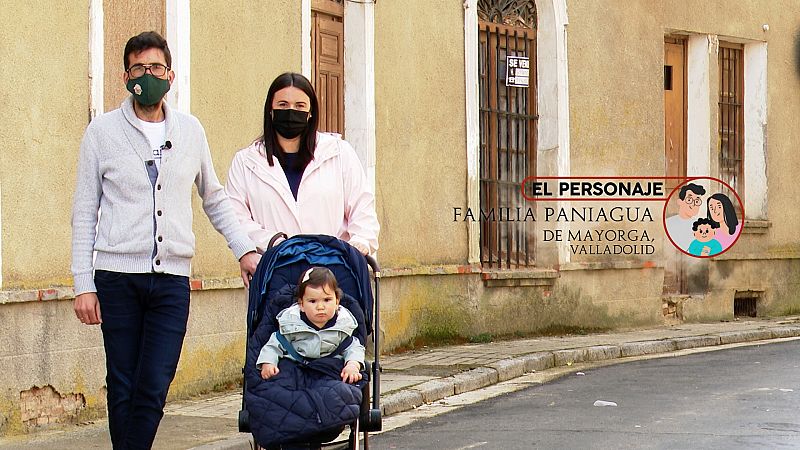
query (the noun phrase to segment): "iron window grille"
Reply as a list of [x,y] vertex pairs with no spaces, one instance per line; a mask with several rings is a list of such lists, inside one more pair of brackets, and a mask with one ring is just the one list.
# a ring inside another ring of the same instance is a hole
[[[535,206],[524,199],[521,192],[521,183],[525,178],[536,174],[536,134],[538,117],[536,111],[536,52],[535,9],[532,2],[506,0],[482,1],[478,1],[479,17],[480,175],[480,199],[481,217],[480,224],[481,262],[484,267],[505,268],[533,266],[535,253],[534,223],[527,214],[527,210]],[[524,88],[506,86],[506,60],[508,56],[527,57],[529,62],[529,87]]]

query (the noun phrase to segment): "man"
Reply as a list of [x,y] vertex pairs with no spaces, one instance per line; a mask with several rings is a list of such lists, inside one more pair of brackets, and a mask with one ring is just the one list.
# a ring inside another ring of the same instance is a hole
[[688,183],[680,188],[677,201],[678,213],[666,219],[666,228],[669,236],[677,247],[687,252],[694,238],[692,229],[693,225],[693,218],[698,214],[702,201],[702,197],[706,192],[702,186],[692,183]]
[[81,322],[88,325],[101,324],[106,355],[109,425],[111,440],[115,449],[151,448],[162,415],[168,389],[176,371],[188,319],[190,262],[194,252],[191,199],[192,183],[196,185],[206,215],[239,260],[242,277],[247,287],[260,259],[252,242],[241,229],[214,170],[204,130],[196,118],[172,110],[163,99],[174,79],[168,43],[156,32],[146,32],[129,39],[124,51],[124,81],[131,95],[115,110],[94,119],[87,128],[81,145],[73,210],[73,251],[72,268],[75,290],[74,310]]

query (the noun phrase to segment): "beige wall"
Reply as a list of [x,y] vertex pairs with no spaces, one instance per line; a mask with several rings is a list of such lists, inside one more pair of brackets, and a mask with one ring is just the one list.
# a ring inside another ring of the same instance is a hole
[[427,275],[383,278],[381,290],[381,325],[383,350],[387,351],[421,343],[438,343],[489,334],[495,336],[519,336],[531,333],[566,333],[578,331],[605,330],[623,327],[657,325],[663,323],[661,315],[661,269],[638,269],[620,270],[576,270],[562,271],[559,280],[543,286],[513,287],[487,287],[479,274]]
[[[286,71],[300,71],[300,38],[301,14],[300,3],[295,0],[256,2],[243,0],[222,4],[211,0],[192,1],[191,10],[191,112],[204,124],[218,177],[224,185],[233,156],[236,151],[247,146],[260,135],[263,127],[263,107],[269,85],[276,76]],[[196,255],[193,261],[193,277],[231,275],[238,275],[238,266],[221,235],[214,230],[202,210],[201,202],[194,198],[195,215]]]
[[[78,150],[83,131],[88,123],[88,2],[34,0],[6,6],[0,20],[0,89],[4,98],[0,109],[0,186],[2,249],[2,288],[38,287],[50,284],[72,284],[69,270],[71,229],[70,225],[71,203]],[[43,10],[59,20],[41,20]]]
[[663,45],[664,29],[658,14],[661,1],[636,1],[623,3],[595,0],[591,1],[572,1],[568,3],[569,26],[567,33],[569,70],[570,144],[571,172],[573,176],[651,176],[662,175],[664,170],[663,133]]
[[459,2],[431,2],[422,0],[399,2],[378,2],[375,8],[375,82],[377,141],[376,185],[378,213],[381,224],[380,256],[383,267],[393,267],[448,263],[465,263],[467,258],[467,240],[466,223],[452,223],[453,206],[466,207],[466,155],[463,11]]

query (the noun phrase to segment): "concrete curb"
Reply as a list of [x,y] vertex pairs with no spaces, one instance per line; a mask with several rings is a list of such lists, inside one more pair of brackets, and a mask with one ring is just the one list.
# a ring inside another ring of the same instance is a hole
[[772,339],[772,332],[768,329],[763,330],[752,330],[732,332],[720,333],[721,343],[726,344],[755,341],[759,340]]
[[451,378],[442,378],[428,381],[413,387],[410,389],[417,391],[421,394],[424,403],[430,403],[455,394],[455,380]]
[[525,372],[525,360],[518,358],[509,359],[501,360],[487,366],[488,367],[496,370],[498,374],[498,382],[504,381],[522,376]]
[[782,326],[757,330],[749,330],[655,340],[630,342],[617,345],[599,345],[534,353],[498,361],[491,364],[454,375],[450,377],[429,381],[389,395],[381,399],[383,414],[386,416],[414,409],[426,403],[431,403],[449,396],[483,388],[487,386],[519,377],[525,374],[578,363],[603,361],[623,358],[672,352],[687,349],[718,346],[720,345],[783,338],[800,337],[800,327],[790,326]]
[[458,394],[475,390],[497,383],[499,378],[497,370],[489,367],[480,367],[454,375],[455,383],[455,394]]
[[701,347],[721,345],[721,338],[718,336],[692,336],[690,337],[676,338],[672,340],[676,345],[676,350],[681,350]]
[[[782,326],[753,330],[748,330],[644,341],[629,342],[616,345],[601,345],[532,353],[502,360],[448,377],[432,380],[381,397],[381,409],[384,417],[414,409],[420,406],[440,400],[446,397],[480,389],[504,381],[520,377],[527,373],[538,372],[557,367],[569,366],[575,363],[603,361],[639,356],[673,352],[679,350],[783,338],[800,337],[800,326]],[[216,450],[251,449],[249,436],[238,436],[221,441],[196,447],[192,450]]]
[[396,392],[390,394],[380,399],[382,414],[384,417],[401,412],[410,410],[422,405],[424,403],[422,394],[418,391],[409,389]]

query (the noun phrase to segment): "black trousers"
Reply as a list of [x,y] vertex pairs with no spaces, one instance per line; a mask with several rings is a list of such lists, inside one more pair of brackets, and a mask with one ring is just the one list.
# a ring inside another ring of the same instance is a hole
[[96,270],[95,279],[100,306],[107,372],[107,397],[110,434],[114,450],[151,449],[163,412],[169,386],[175,375],[188,321],[190,291],[188,277],[174,275],[150,273],[133,274]]

